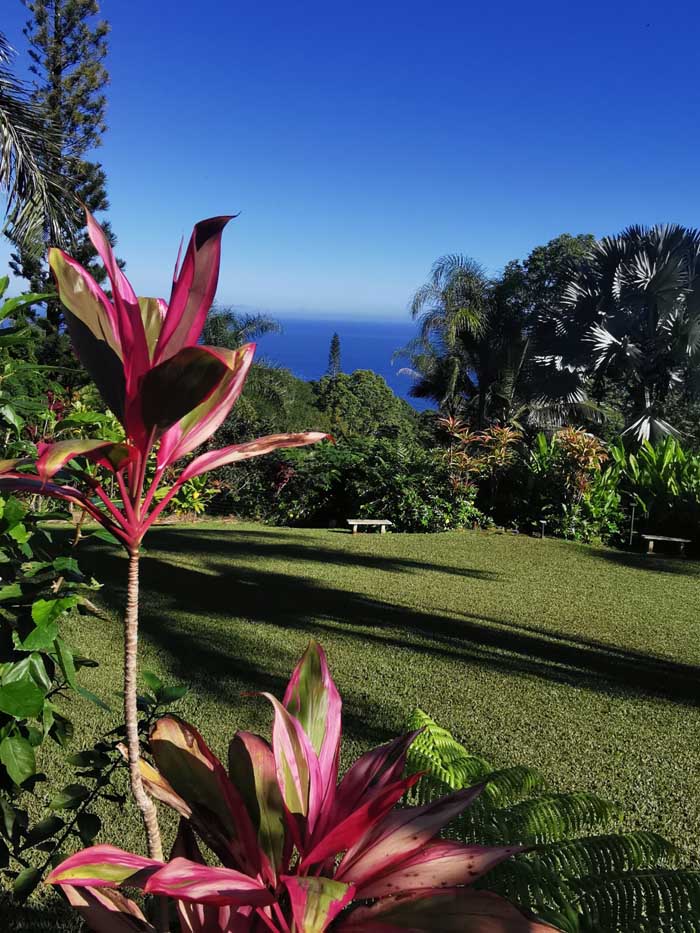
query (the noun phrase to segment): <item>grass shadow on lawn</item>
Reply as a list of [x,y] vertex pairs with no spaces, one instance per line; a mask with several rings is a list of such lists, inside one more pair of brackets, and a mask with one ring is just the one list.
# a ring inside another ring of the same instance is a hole
[[[181,565],[175,566],[155,554],[178,550],[176,535],[159,535],[156,547],[142,563],[142,634],[169,656],[173,673],[189,681],[194,678],[211,695],[225,695],[224,680],[234,677],[259,689],[280,693],[286,682],[243,658],[256,658],[253,633],[201,626],[201,619],[235,616],[252,623],[315,633],[320,639],[327,631],[392,648],[410,648],[415,652],[467,662],[508,673],[520,673],[605,693],[624,692],[649,697],[661,697],[690,706],[697,706],[700,668],[577,636],[570,637],[490,615],[465,613],[439,614],[381,601],[359,593],[318,584],[310,579],[251,566],[230,566],[237,553],[251,557],[257,547],[227,539],[217,547],[213,560],[211,538],[194,543],[190,534],[182,542],[186,554],[203,553],[201,569]],[[317,560],[413,573],[420,569],[442,570],[440,566],[394,558],[340,552],[323,548],[272,544],[260,548],[260,556],[290,560]],[[99,553],[87,551],[99,580],[123,581],[125,573],[125,561],[114,552],[100,549]],[[105,601],[118,614],[123,607],[123,585],[111,583],[102,590]],[[362,710],[348,711],[351,730],[353,713],[360,731],[367,732]],[[461,570],[462,575],[469,578],[473,571]],[[501,576],[485,574],[487,580]]]

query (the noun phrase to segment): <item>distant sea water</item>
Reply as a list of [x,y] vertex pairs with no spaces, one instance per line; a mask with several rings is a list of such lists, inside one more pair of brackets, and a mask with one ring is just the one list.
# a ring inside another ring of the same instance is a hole
[[382,376],[395,393],[420,410],[427,407],[422,401],[410,398],[408,393],[412,383],[411,376],[399,375],[399,370],[408,365],[405,359],[392,362],[392,357],[396,351],[407,344],[416,335],[416,326],[412,321],[340,320],[280,318],[283,333],[263,336],[258,342],[257,354],[292,371],[297,376],[306,380],[317,380],[327,371],[330,342],[334,331],[339,334],[341,349],[341,370],[348,374],[357,369],[372,370]]

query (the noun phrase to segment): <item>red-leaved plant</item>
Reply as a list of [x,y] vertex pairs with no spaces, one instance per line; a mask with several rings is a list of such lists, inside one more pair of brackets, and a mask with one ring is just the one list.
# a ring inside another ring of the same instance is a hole
[[[140,761],[145,786],[154,797],[175,809],[182,819],[170,862],[140,857],[108,845],[93,846],[67,859],[52,872],[47,882],[62,886],[70,901],[98,933],[133,930],[155,931],[136,904],[114,889],[123,885],[173,900],[181,929],[190,933],[287,933],[427,931],[477,931],[481,933],[542,933],[553,928],[527,917],[496,895],[470,885],[519,848],[471,846],[436,838],[444,825],[460,813],[480,794],[481,786],[461,790],[424,806],[397,808],[396,804],[420,776],[403,777],[406,751],[417,733],[409,733],[363,755],[337,783],[341,732],[341,700],[321,648],[312,641],[292,676],[282,702],[265,693],[275,709],[271,746],[258,735],[239,731],[230,743],[228,773],[193,726],[170,715],[157,721],[149,740],[155,766]],[[200,852],[196,836],[223,865],[209,866]]]
[[[55,277],[73,347],[107,404],[125,429],[123,443],[98,439],[70,440],[40,445],[36,462],[26,459],[0,461],[0,488],[55,497],[79,506],[123,544],[130,556],[125,627],[124,683],[126,732],[132,793],[144,817],[150,856],[163,859],[154,805],[144,790],[140,776],[136,702],[139,550],[144,534],[186,481],[223,465],[265,454],[277,448],[303,446],[327,437],[321,433],[273,435],[201,454],[185,464],[164,496],[157,502],[155,494],[167,469],[193,452],[218,429],[241,393],[256,348],[251,344],[232,350],[198,345],[205,319],[214,298],[218,278],[222,232],[231,217],[215,217],[196,224],[182,263],[178,254],[170,300],[138,297],[119,267],[103,230],[88,212],[87,231],[108,273],[112,295],[111,301],[87,271],[58,248],[49,250],[49,263]],[[114,476],[122,499],[113,502],[100,483],[73,463],[79,456],[97,463]],[[60,471],[69,482],[53,481]]]

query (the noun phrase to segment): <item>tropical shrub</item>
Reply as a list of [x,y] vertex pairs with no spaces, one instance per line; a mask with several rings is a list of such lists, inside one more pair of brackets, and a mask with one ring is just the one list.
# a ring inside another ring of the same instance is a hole
[[700,524],[700,456],[683,448],[676,438],[669,436],[655,446],[645,441],[635,452],[626,449],[620,441],[611,447],[612,464],[607,471],[610,483],[616,483],[628,501],[638,504],[642,520],[640,525],[651,533],[696,538]]
[[[15,497],[0,498],[0,566],[3,574],[0,589],[0,811],[0,873],[6,874],[18,895],[26,895],[41,875],[31,857],[37,845],[47,846],[60,828],[57,820],[30,822],[30,802],[44,777],[37,756],[43,741],[50,739],[65,748],[71,739],[74,727],[56,701],[74,691],[97,703],[102,703],[79,683],[79,669],[95,664],[75,651],[61,634],[61,622],[81,605],[90,605],[86,595],[99,586],[84,577],[74,556],[66,554],[26,505]],[[65,518],[63,512],[41,516]],[[54,790],[55,797],[66,791]]]
[[608,453],[600,440],[587,432],[569,427],[555,433],[549,439],[543,432],[537,435],[518,468],[511,473],[510,479],[514,487],[513,512],[516,524],[527,530],[539,531],[539,522],[545,520],[548,533],[587,542],[609,542],[618,535],[623,523],[623,514],[620,495],[616,484],[608,473],[603,473],[602,466],[608,459]]
[[312,525],[344,524],[348,517],[384,517],[392,520],[394,530],[408,532],[429,532],[488,524],[487,519],[475,505],[476,489],[453,483],[449,468],[440,453],[425,449],[416,444],[406,444],[386,439],[372,440],[357,439],[338,443],[335,447],[324,446],[308,451],[306,457],[293,453],[284,455],[285,472],[280,471],[273,517],[282,523]]
[[[157,721],[149,739],[155,766],[140,762],[148,791],[181,815],[179,834],[169,863],[141,857],[107,845],[92,847],[68,858],[49,875],[49,883],[60,885],[93,930],[137,929],[155,931],[136,904],[113,890],[124,885],[173,900],[182,930],[202,933],[259,931],[317,933],[324,931],[462,930],[543,931],[552,928],[528,918],[495,894],[474,889],[474,881],[511,856],[519,847],[473,845],[435,840],[443,824],[459,816],[480,797],[482,786],[459,790],[419,807],[394,809],[399,800],[420,776],[403,777],[406,751],[416,736],[415,730],[363,755],[338,782],[341,724],[341,702],[322,649],[312,642],[292,675],[282,703],[265,693],[275,709],[271,746],[257,735],[238,731],[229,747],[228,774],[193,726],[171,716]],[[198,847],[197,838],[220,859],[222,866],[209,866]]]
[[478,879],[477,886],[495,892],[569,933],[656,933],[697,930],[700,923],[700,872],[673,868],[678,858],[672,846],[658,834],[640,831],[619,832],[620,815],[616,807],[590,793],[551,793],[538,771],[524,765],[495,769],[487,760],[470,752],[419,708],[409,717],[408,729],[419,730],[407,753],[407,774],[421,776],[408,792],[410,802],[423,806],[451,791],[481,783],[484,789],[472,806],[448,825],[447,837],[469,844],[491,845],[496,840],[525,848]]
[[[137,670],[139,551],[144,534],[185,483],[225,464],[242,461],[277,449],[314,443],[327,435],[317,433],[274,435],[200,454],[178,472],[167,493],[156,503],[155,496],[166,472],[212,437],[241,393],[255,350],[251,344],[234,350],[199,345],[199,339],[217,287],[222,232],[231,217],[211,218],[196,225],[181,263],[176,269],[169,303],[157,298],[138,298],[119,266],[107,235],[87,211],[88,234],[107,272],[113,298],[109,299],[88,271],[56,247],[49,250],[49,261],[65,311],[65,318],[75,350],[122,429],[122,438],[71,439],[40,445],[38,459],[18,458],[0,465],[0,488],[62,499],[84,510],[124,547],[130,557],[125,621],[124,706],[132,794],[142,813],[151,856],[163,856],[155,810],[142,785],[139,769],[136,678]],[[77,457],[99,466],[121,496],[115,500],[96,475],[74,464]],[[53,482],[59,473],[66,481]]]

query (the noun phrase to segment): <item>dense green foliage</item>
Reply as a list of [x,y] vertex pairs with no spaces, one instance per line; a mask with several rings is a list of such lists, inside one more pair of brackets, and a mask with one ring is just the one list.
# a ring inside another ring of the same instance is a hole
[[529,909],[567,933],[629,933],[633,930],[690,929],[700,920],[700,871],[670,870],[679,861],[672,845],[658,834],[646,831],[621,832],[619,809],[594,794],[577,792],[552,793],[540,772],[523,765],[496,769],[480,756],[472,754],[424,712],[416,708],[407,721],[408,730],[422,730],[411,747],[407,764],[408,773],[422,772],[423,776],[410,793],[410,802],[424,804],[453,790],[483,782],[484,790],[474,805],[449,827],[448,837],[487,846],[497,839],[529,850],[493,870],[478,883]]

